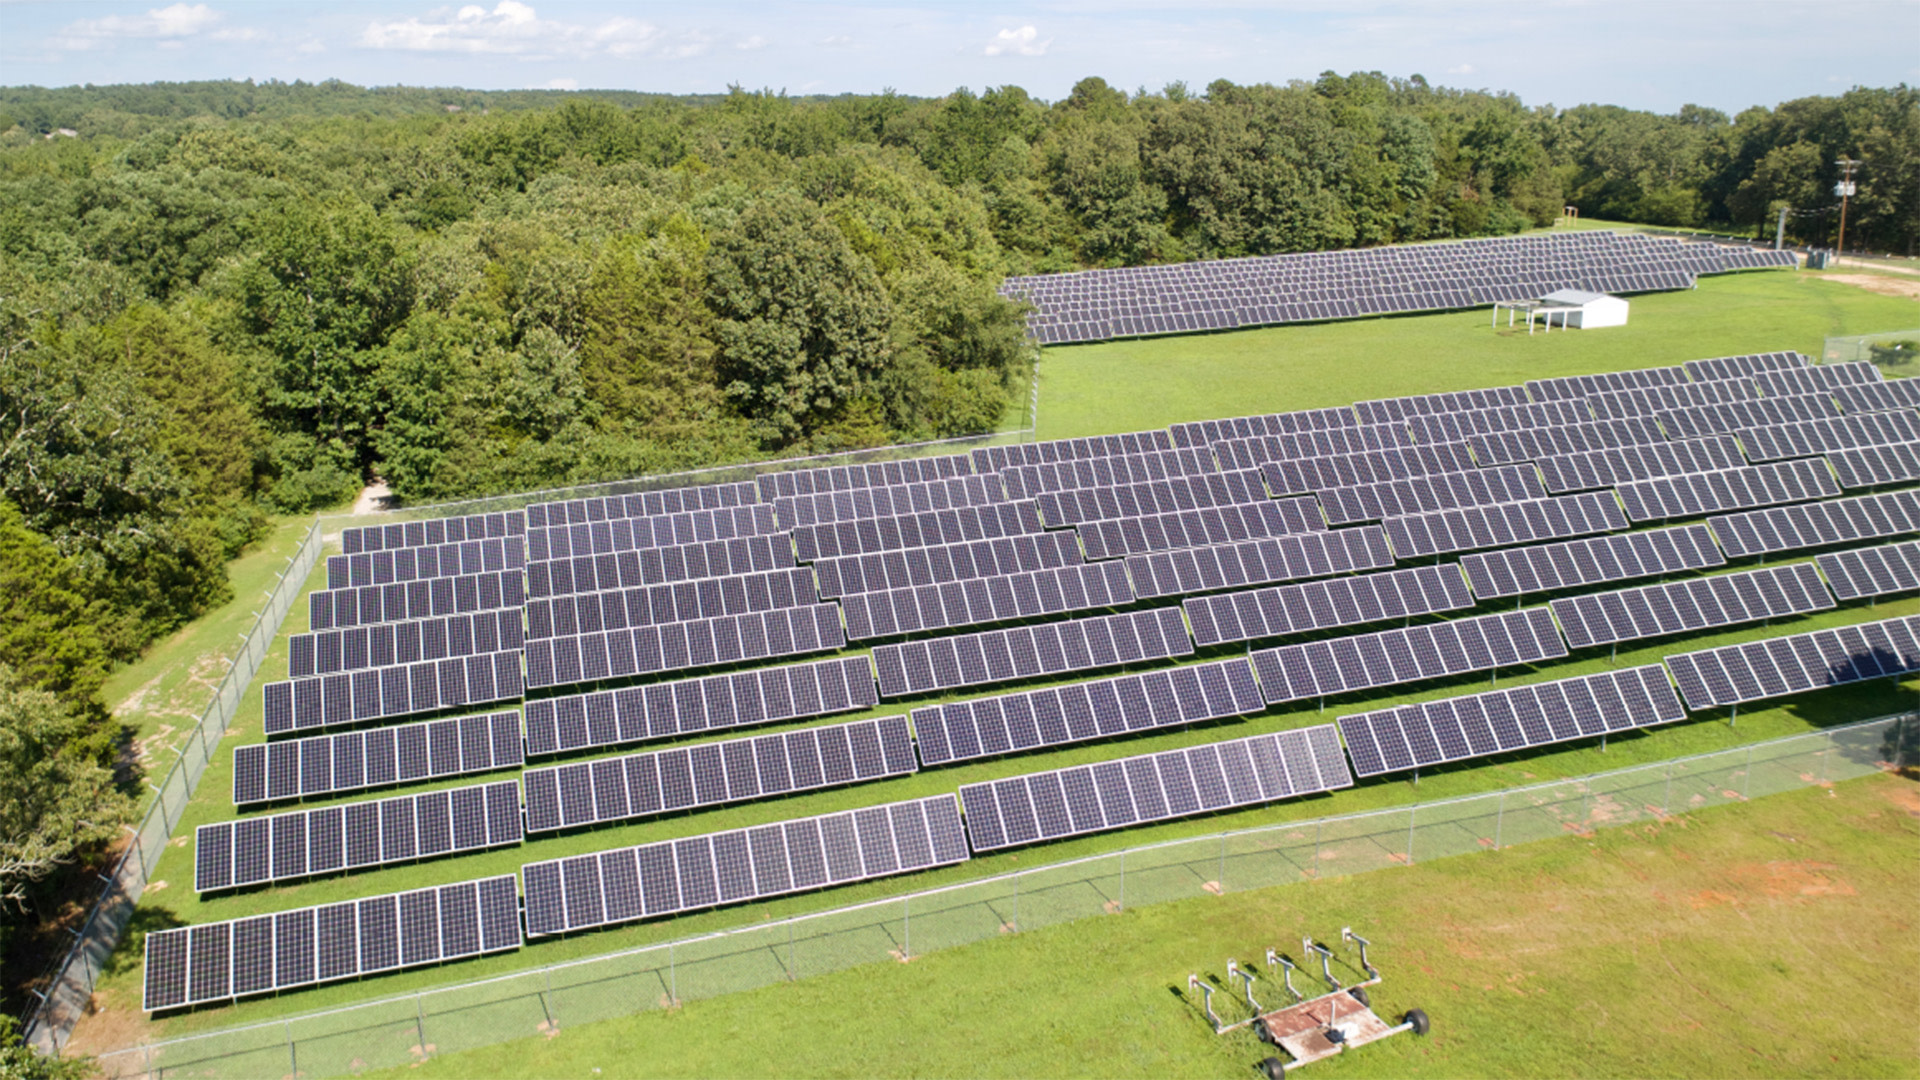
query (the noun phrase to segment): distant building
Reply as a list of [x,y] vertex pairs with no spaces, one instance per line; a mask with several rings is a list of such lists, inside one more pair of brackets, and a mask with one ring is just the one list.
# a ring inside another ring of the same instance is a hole
[[1547,331],[1557,324],[1564,329],[1569,327],[1586,329],[1627,325],[1630,304],[1623,298],[1603,293],[1568,288],[1554,291],[1536,299],[1523,301],[1495,302],[1493,325],[1497,325],[1498,311],[1503,308],[1509,310],[1509,326],[1513,326],[1514,312],[1524,312],[1530,335],[1537,318]]

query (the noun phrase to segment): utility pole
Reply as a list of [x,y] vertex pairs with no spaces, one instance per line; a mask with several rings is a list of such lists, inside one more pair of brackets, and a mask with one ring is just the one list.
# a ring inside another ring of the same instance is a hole
[[1835,193],[1843,197],[1839,227],[1839,234],[1836,250],[1836,259],[1844,253],[1844,237],[1848,199],[1854,192],[1855,186],[1852,180],[1853,170],[1862,163],[1844,155],[1835,161],[1843,170],[1842,180],[1835,186]]

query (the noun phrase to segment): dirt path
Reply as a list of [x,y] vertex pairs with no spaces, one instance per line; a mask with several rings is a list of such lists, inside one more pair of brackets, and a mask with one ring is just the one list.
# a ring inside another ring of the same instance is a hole
[[1914,268],[1886,262],[1868,260],[1839,258],[1833,261],[1835,266],[1843,268],[1850,267],[1876,270],[1899,274],[1920,276],[1920,268]]
[[376,481],[362,490],[352,509],[352,514],[358,516],[384,511],[391,496],[389,486],[383,481]]
[[[1832,281],[1855,286],[1878,294],[1901,298],[1920,300],[1920,278],[1908,280],[1865,274],[1847,274],[1829,273],[1822,276],[1821,280]],[[1898,273],[1914,273],[1899,269]]]

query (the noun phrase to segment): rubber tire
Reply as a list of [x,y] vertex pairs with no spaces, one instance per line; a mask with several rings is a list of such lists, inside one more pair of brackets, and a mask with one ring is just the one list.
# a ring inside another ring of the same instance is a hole
[[1414,1034],[1423,1036],[1429,1033],[1430,1027],[1430,1021],[1424,1010],[1416,1008],[1411,1010],[1405,1015],[1404,1022],[1409,1023]]
[[1262,1073],[1271,1080],[1283,1080],[1286,1074],[1285,1064],[1277,1057],[1271,1056],[1264,1059],[1258,1066]]
[[1350,995],[1364,1007],[1371,1007],[1370,997],[1365,987],[1354,987],[1349,990]]

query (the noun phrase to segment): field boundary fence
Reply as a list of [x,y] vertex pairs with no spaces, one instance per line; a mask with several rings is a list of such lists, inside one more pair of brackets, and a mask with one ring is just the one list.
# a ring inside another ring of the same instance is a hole
[[1325,817],[1139,846],[887,898],[341,1007],[145,1044],[98,1057],[106,1075],[119,1078],[303,1076],[317,1078],[415,1064],[430,1057],[537,1035],[869,964],[903,961],[926,953],[1142,906],[1350,875],[1641,823],[1920,763],[1920,713],[1911,713],[1613,771],[1395,808]]
[[104,964],[117,945],[155,866],[280,628],[323,552],[322,532],[317,522],[311,525],[272,590],[204,712],[179,747],[179,754],[160,783],[147,782],[154,793],[137,827],[128,826],[129,838],[110,872],[101,876],[102,887],[70,948],[35,994],[39,999],[26,1018],[23,1032],[28,1043],[48,1053],[60,1050],[87,1007]]
[[[1826,337],[1820,362],[1827,364],[1858,362],[1869,362],[1886,367],[1904,367],[1914,363],[1920,352],[1915,349],[1920,343],[1920,328],[1850,336]],[[1914,373],[1895,371],[1895,375]]]

